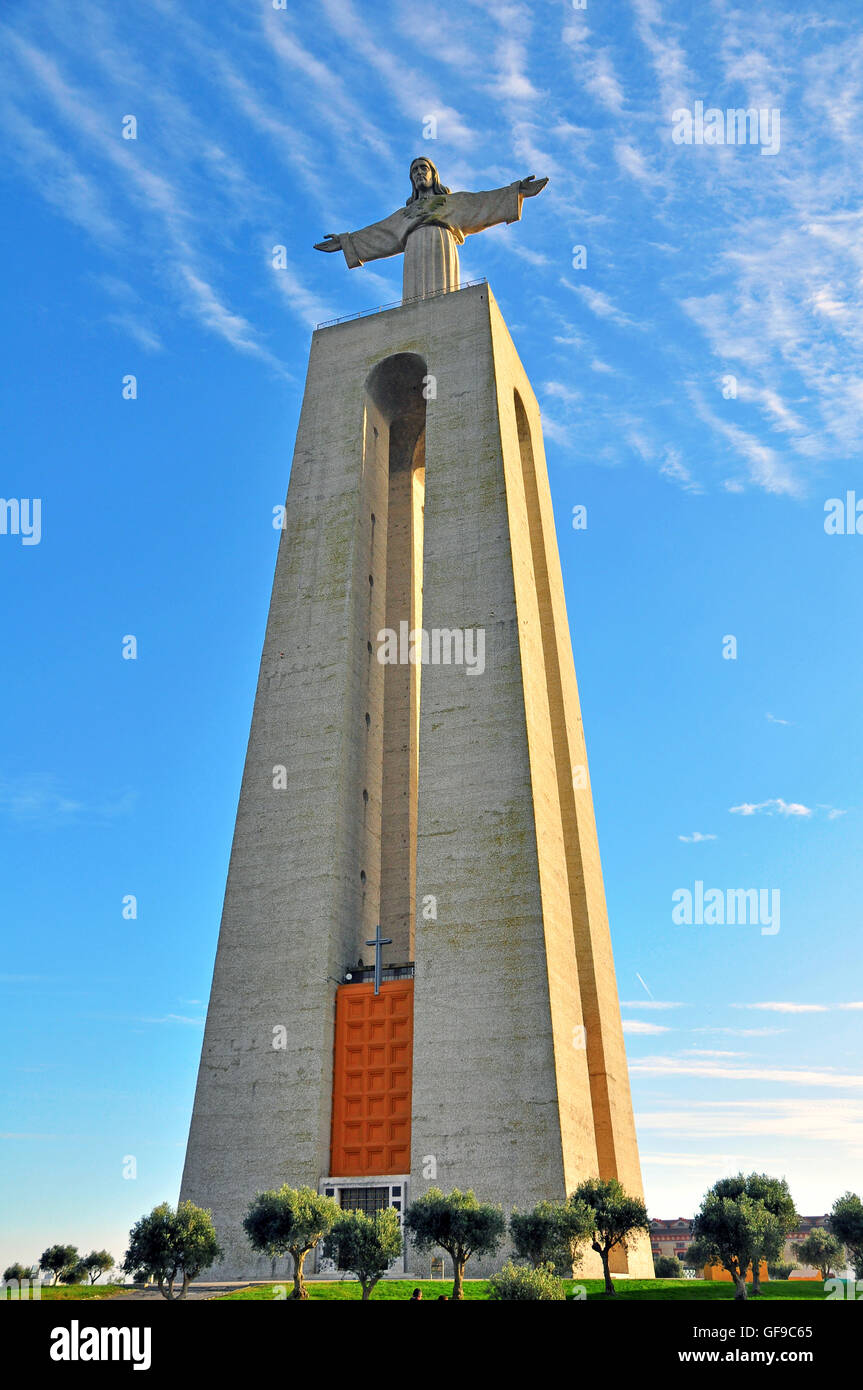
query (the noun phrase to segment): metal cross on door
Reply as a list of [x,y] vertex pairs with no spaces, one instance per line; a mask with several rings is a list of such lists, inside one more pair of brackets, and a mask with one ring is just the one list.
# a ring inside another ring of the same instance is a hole
[[366,940],[366,945],[374,946],[375,950],[374,981],[374,994],[379,995],[382,976],[382,946],[393,943],[391,938],[382,938],[380,924],[376,925],[376,935],[374,939]]

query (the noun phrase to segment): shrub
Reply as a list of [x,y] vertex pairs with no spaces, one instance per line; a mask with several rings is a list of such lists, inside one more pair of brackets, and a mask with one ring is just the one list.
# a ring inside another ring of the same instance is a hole
[[541,1264],[537,1267],[517,1266],[510,1261],[490,1281],[489,1299],[501,1301],[565,1301],[565,1290],[562,1281],[555,1276],[553,1264]]

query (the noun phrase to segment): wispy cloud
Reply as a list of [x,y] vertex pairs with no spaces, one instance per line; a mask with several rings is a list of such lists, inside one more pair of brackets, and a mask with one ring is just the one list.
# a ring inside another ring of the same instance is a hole
[[126,791],[114,797],[88,798],[63,792],[53,774],[35,774],[30,777],[0,780],[0,812],[19,823],[45,827],[76,823],[107,824],[132,812],[137,796],[133,791]]
[[619,140],[614,143],[614,156],[620,168],[628,175],[648,191],[653,190],[663,180],[650,165],[646,157],[631,141]]
[[107,314],[106,320],[135,342],[147,352],[157,353],[163,351],[164,345],[157,333],[130,313]]
[[183,296],[187,306],[207,329],[222,338],[238,351],[258,358],[264,361],[281,375],[290,380],[291,375],[279,360],[260,342],[258,333],[246,319],[232,310],[220,300],[214,288],[189,264],[181,262],[177,267],[178,277],[184,292]]
[[710,1153],[661,1152],[652,1153],[641,1151],[639,1155],[641,1165],[656,1165],[665,1168],[689,1168],[703,1171],[714,1179],[717,1170],[728,1170],[729,1155]]
[[692,1033],[742,1037],[764,1037],[773,1036],[789,1031],[785,1029],[768,1027],[747,1029],[724,1026],[700,1026],[692,1029]]
[[578,295],[590,313],[598,318],[611,322],[620,327],[633,328],[644,327],[619,308],[606,293],[590,286],[573,284],[568,278],[562,277],[560,282],[577,295]]
[[772,815],[776,814],[786,817],[809,817],[813,814],[812,810],[801,803],[786,802],[781,798],[772,798],[760,803],[745,803],[729,808],[730,813],[748,816],[759,814]]
[[630,1008],[664,1010],[676,1009],[687,1006],[679,1002],[667,1001],[659,1001],[652,999],[639,999],[622,1002],[620,1008]]
[[332,65],[312,52],[308,44],[303,44],[290,27],[285,14],[270,7],[262,11],[263,33],[278,61],[290,71],[292,80],[310,84],[319,92],[318,112],[342,139],[362,142],[373,154],[389,163],[392,155],[389,142],[371,118],[368,108],[352,94],[348,85]]
[[636,22],[636,31],[649,56],[659,87],[659,109],[666,121],[674,108],[688,104],[691,79],[689,75],[687,59],[681,44],[666,21],[658,0],[631,0]]
[[[342,45],[349,49],[382,79],[385,89],[403,115],[413,120],[419,130],[425,118],[432,113],[436,117],[448,142],[457,147],[471,146],[475,141],[476,135],[458,110],[445,101],[425,65],[407,64],[381,41],[381,36],[373,33],[368,24],[366,14],[358,11],[350,0],[322,0],[321,8]],[[498,49],[497,62],[503,63],[506,70],[498,69],[502,78],[512,84],[516,82],[516,55]]]
[[570,50],[572,57],[571,71],[575,80],[587,90],[600,107],[616,115],[622,114],[625,101],[624,89],[617,73],[610,50],[592,43],[586,13],[568,15],[562,33],[563,41]]
[[51,207],[70,222],[82,228],[97,244],[110,248],[118,245],[123,239],[123,228],[110,204],[110,197],[99,179],[83,171],[71,152],[60,147],[54,137],[21,110],[10,97],[0,104],[0,124],[6,133],[8,156],[14,160],[19,172]]
[[[160,247],[158,258],[186,311],[235,350],[259,358],[281,377],[288,374],[248,318],[228,306],[205,267],[207,258],[198,245],[199,234],[209,229],[206,206],[189,198],[182,184],[189,179],[182,160],[194,157],[198,164],[191,176],[197,188],[201,186],[200,167],[202,160],[210,179],[207,192],[214,181],[228,189],[235,207],[245,206],[253,188],[233,159],[212,138],[203,137],[190,149],[188,132],[178,120],[174,147],[167,153],[142,140],[128,141],[120,137],[119,116],[114,130],[106,124],[101,98],[64,72],[59,58],[8,25],[4,34],[15,65],[11,89],[19,103],[27,102],[35,91],[56,117],[52,138],[69,173],[65,180],[57,166],[50,165],[42,194],[56,205],[69,201],[62,211],[83,226],[103,245],[123,246],[128,254],[140,255],[143,245]],[[146,350],[157,351],[163,346],[162,339],[141,316],[128,311],[107,317]],[[8,105],[3,114],[29,142],[30,153],[48,160],[47,139],[27,117]],[[183,113],[183,104],[172,99],[158,85],[154,98],[168,120]],[[111,186],[113,200],[125,202],[123,222],[102,209],[101,187]],[[79,159],[100,170],[100,174],[79,173],[68,143],[77,142]]]
[[675,1056],[655,1056],[630,1061],[630,1073],[660,1077],[674,1076],[745,1082],[762,1082],[812,1087],[857,1089],[863,1087],[863,1074],[841,1073],[829,1068],[786,1067],[727,1064],[714,1061],[687,1059]]
[[799,497],[805,493],[805,485],[790,461],[778,453],[772,445],[766,444],[752,431],[719,416],[706,402],[702,394],[690,382],[689,393],[699,418],[728,443],[745,465],[749,482],[769,493]]
[[863,1010],[863,1002],[854,1002],[830,1004],[819,1003],[783,1001],[772,1001],[768,1002],[744,1003],[732,1004],[733,1008],[791,1014],[800,1014],[823,1013],[840,1010]]
[[294,315],[305,324],[313,326],[317,324],[338,317],[331,305],[321,298],[314,289],[304,284],[297,273],[289,267],[273,270],[276,289]]
[[542,389],[545,394],[558,399],[569,405],[578,403],[582,398],[582,392],[574,389],[565,383],[554,381],[545,382]]
[[193,1017],[174,1014],[168,1014],[160,1017],[143,1017],[139,1021],[143,1023],[155,1025],[167,1025],[177,1024],[191,1026],[203,1026],[205,1020],[201,1017]]
[[819,1145],[848,1144],[856,1151],[863,1151],[863,1102],[848,1097],[836,1098],[810,1096],[803,1099],[749,1099],[689,1102],[685,1107],[640,1111],[635,1115],[638,1132],[668,1132],[678,1138],[683,1133],[692,1140],[716,1138],[722,1139],[746,1136],[803,1139]]
[[723,1050],[707,1049],[682,1049],[680,1055],[685,1056],[691,1056],[715,1058],[742,1058],[750,1055],[744,1052]]
[[679,450],[667,445],[659,462],[659,472],[661,476],[665,477],[679,485],[684,491],[699,494],[705,490],[695,478],[689,468],[684,464]]

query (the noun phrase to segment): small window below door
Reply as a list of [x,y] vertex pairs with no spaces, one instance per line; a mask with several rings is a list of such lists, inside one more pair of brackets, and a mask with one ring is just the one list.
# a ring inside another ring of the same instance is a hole
[[377,1187],[365,1186],[339,1188],[339,1202],[341,1207],[346,1210],[359,1210],[368,1215],[386,1209],[390,1204],[390,1188],[386,1186]]

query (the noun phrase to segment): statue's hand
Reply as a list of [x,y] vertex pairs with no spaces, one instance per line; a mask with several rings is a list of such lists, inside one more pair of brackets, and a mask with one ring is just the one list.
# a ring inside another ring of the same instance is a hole
[[542,191],[548,182],[548,178],[544,178],[537,180],[533,174],[524,179],[519,182],[519,191],[523,197],[531,197],[536,195]]
[[314,244],[314,249],[324,252],[335,252],[341,250],[341,245],[339,236],[335,234],[326,234],[326,240]]

